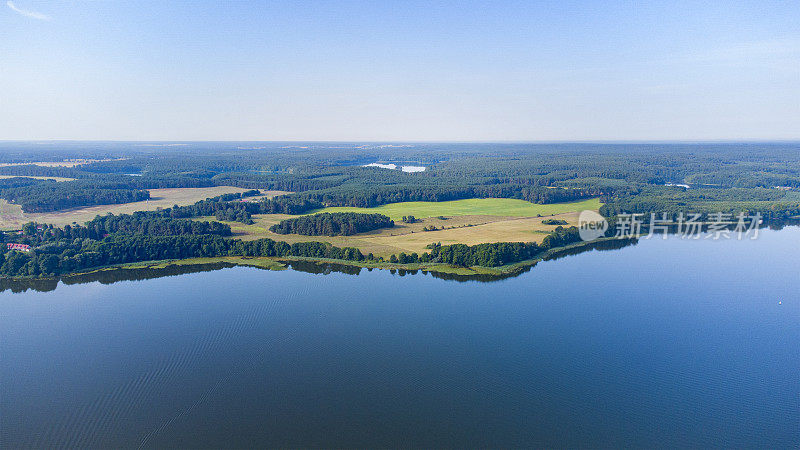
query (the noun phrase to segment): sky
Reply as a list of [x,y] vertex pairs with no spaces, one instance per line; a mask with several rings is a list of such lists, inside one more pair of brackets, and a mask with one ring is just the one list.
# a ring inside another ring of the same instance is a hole
[[773,140],[800,140],[800,1],[536,1],[272,1],[68,1],[0,0],[0,140],[250,140],[439,141]]

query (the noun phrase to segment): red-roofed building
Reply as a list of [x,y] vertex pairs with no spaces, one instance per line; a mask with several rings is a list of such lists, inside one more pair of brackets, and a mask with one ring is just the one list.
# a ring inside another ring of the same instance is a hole
[[27,252],[30,251],[30,246],[25,244],[13,243],[7,243],[7,249],[11,250],[15,250]]

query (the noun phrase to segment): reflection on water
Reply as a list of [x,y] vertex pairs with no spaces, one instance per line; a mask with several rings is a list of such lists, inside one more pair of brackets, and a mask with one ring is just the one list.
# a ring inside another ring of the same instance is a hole
[[[43,292],[51,291],[57,288],[59,281],[66,285],[88,283],[97,281],[103,284],[110,284],[121,281],[135,281],[217,270],[234,267],[235,264],[223,262],[204,264],[170,265],[160,268],[124,268],[98,271],[86,274],[64,276],[59,279],[0,279],[0,292],[8,290],[15,293],[31,290]],[[531,270],[537,264],[533,264],[505,274],[472,274],[468,275],[427,271],[423,270],[389,269],[391,274],[401,276],[420,273],[439,279],[462,282],[474,281],[490,283],[519,276]],[[372,271],[374,269],[328,262],[304,261],[286,261],[287,266],[296,271],[314,274],[327,275],[333,273],[352,275],[359,275],[362,270]],[[637,244],[640,240],[627,238],[597,241],[576,247],[568,248],[549,254],[544,260],[549,261],[593,251],[608,251],[620,249]],[[800,226],[800,219],[786,219],[784,220],[773,220],[763,225],[765,229],[776,231],[781,230],[788,226]]]
[[[127,279],[143,281],[117,283],[124,273],[113,271],[62,283],[55,292],[0,292],[0,448],[284,448],[331,447],[354,448],[416,447],[577,448],[796,448],[800,438],[800,360],[795,343],[800,339],[800,280],[797,275],[800,228],[777,231],[766,230],[757,241],[643,240],[613,253],[614,243],[597,243],[596,250],[543,263],[524,275],[488,283],[450,283],[412,271],[369,270],[328,264],[292,263],[294,270],[176,266],[163,270],[127,271]],[[192,270],[211,272],[169,276]]]
[[294,270],[307,273],[327,275],[333,273],[342,273],[350,275],[360,275],[362,268],[360,267],[327,262],[303,261],[286,261],[287,266]]
[[786,219],[773,219],[766,221],[763,225],[767,228],[771,230],[781,230],[786,227],[793,226],[800,226],[800,218],[788,218]]
[[208,272],[236,266],[234,264],[223,262],[214,262],[216,263],[202,264],[170,265],[159,268],[119,268],[104,270],[83,274],[65,276],[58,279],[14,279],[0,278],[0,292],[8,290],[14,293],[20,293],[29,290],[43,292],[54,291],[60,282],[66,285],[71,285],[98,282],[102,284],[111,284],[123,281],[137,281],[195,273],[202,272]]
[[639,239],[633,238],[628,238],[624,239],[614,239],[598,241],[585,245],[579,247],[567,248],[553,253],[544,258],[544,260],[554,260],[590,251],[606,251],[617,250],[638,244]]
[[[205,264],[194,264],[172,265],[156,268],[151,267],[141,268],[122,268],[98,271],[85,274],[65,276],[59,279],[0,279],[0,292],[8,290],[14,293],[20,293],[29,290],[44,292],[53,291],[58,287],[59,281],[66,285],[70,285],[97,282],[104,284],[110,284],[122,281],[135,281],[202,272],[208,272],[237,266],[223,261]],[[475,274],[467,275],[433,272],[422,270],[390,269],[391,274],[401,276],[414,275],[420,272],[438,279],[464,282],[468,281],[493,282],[518,276],[529,271],[536,264],[532,264],[513,272],[498,275],[488,274]],[[363,270],[370,271],[374,269],[336,263],[308,261],[286,261],[287,266],[294,270],[307,273],[327,275],[333,273],[352,275],[359,275]],[[595,250],[601,251],[617,249],[636,244],[635,240],[620,239],[598,242],[575,248],[566,249],[550,256],[546,260],[556,259]]]

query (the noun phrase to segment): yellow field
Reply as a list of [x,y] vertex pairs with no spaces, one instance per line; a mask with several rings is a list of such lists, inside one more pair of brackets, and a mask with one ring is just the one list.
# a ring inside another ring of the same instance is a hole
[[[363,252],[385,257],[402,252],[424,253],[428,244],[438,242],[445,244],[462,243],[470,245],[493,242],[539,242],[557,226],[541,224],[542,220],[553,217],[565,220],[571,225],[577,225],[578,214],[585,209],[598,210],[601,204],[596,200],[546,205],[531,204],[521,205],[508,199],[473,199],[481,201],[463,201],[443,202],[420,206],[418,202],[392,204],[377,208],[364,209],[352,208],[326,208],[325,212],[340,210],[366,212],[381,212],[395,219],[396,227],[350,236],[324,236],[282,235],[269,232],[270,225],[295,216],[277,214],[253,216],[255,224],[249,225],[233,222],[228,222],[237,238],[249,240],[267,237],[271,239],[288,242],[322,241],[341,247],[357,247]],[[410,215],[423,219],[413,224],[406,224],[399,221],[397,215]],[[481,210],[474,207],[476,203],[484,206],[483,211],[493,212],[502,211],[507,215],[480,214]],[[435,231],[422,231],[429,226],[440,228]],[[546,211],[556,211],[549,216]],[[473,214],[457,214],[469,212]]]
[[[236,193],[246,191],[247,189],[225,186],[195,188],[150,189],[151,199],[147,201],[113,205],[103,205],[56,212],[24,214],[19,205],[10,204],[4,200],[0,200],[0,229],[5,230],[19,229],[24,223],[32,221],[62,226],[68,224],[77,223],[81,224],[92,219],[98,215],[103,215],[108,213],[121,214],[166,208],[176,205],[188,205],[204,199],[228,193]],[[262,191],[265,195],[270,197],[287,193],[282,191]]]

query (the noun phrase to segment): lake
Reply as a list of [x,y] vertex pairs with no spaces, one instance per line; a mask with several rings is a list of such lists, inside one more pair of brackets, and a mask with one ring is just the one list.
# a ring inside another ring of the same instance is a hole
[[654,239],[611,251],[593,251],[544,262],[516,277],[490,282],[444,280],[420,273],[402,276],[381,270],[311,273],[296,270],[272,271],[238,267],[135,281],[52,285],[49,291],[0,292],[0,447],[520,447],[736,447],[797,448],[800,439],[800,227],[763,231],[756,241]]
[[[425,166],[405,165],[400,165],[400,170],[404,172],[411,173],[423,172],[427,169]],[[375,167],[387,169],[392,170],[398,170],[398,165],[391,163],[386,164],[380,163],[370,163],[362,166],[363,167]]]

